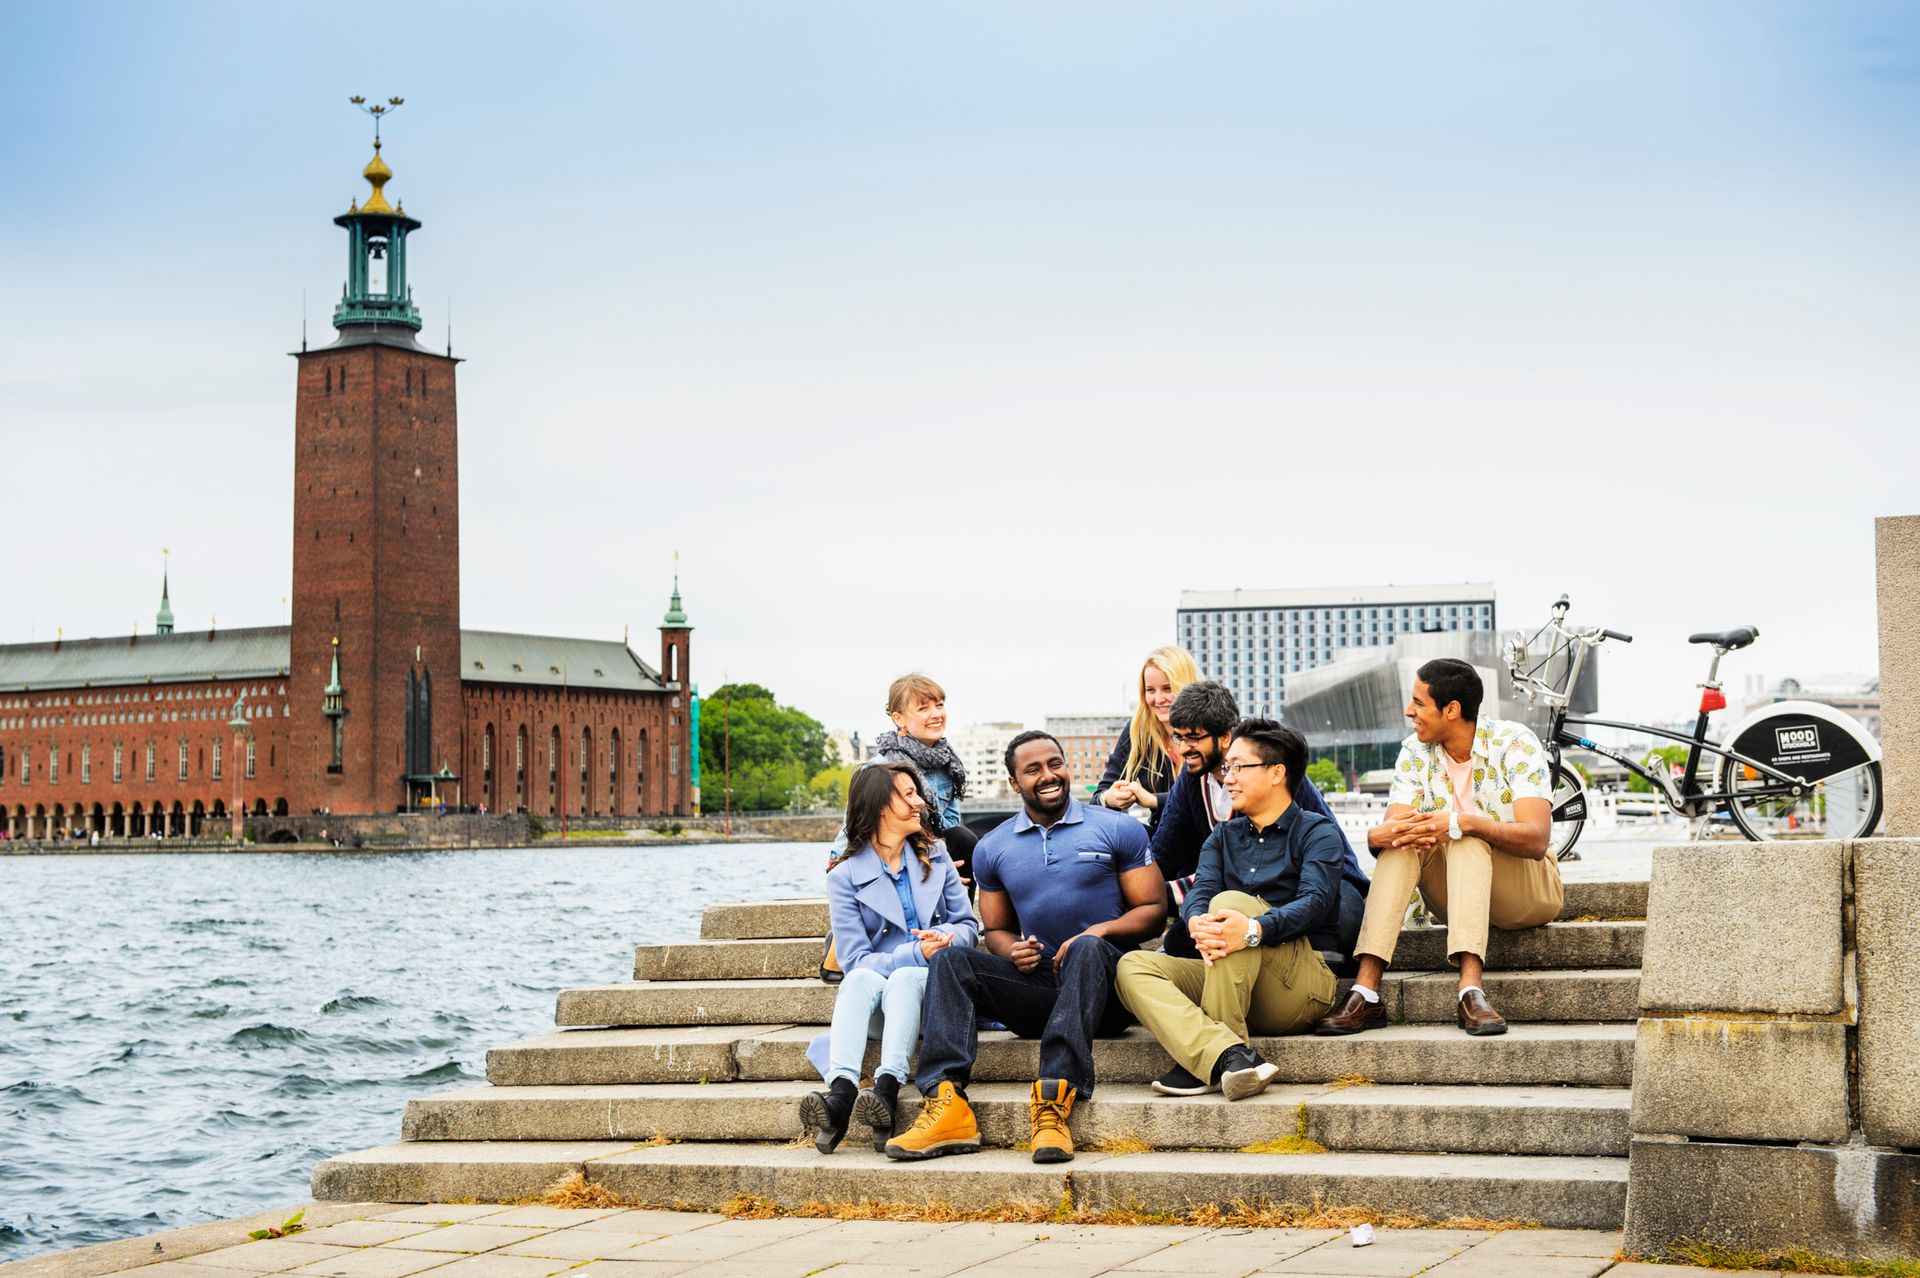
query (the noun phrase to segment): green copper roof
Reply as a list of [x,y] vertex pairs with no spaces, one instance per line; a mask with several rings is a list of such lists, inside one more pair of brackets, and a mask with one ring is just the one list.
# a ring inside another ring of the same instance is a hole
[[683,608],[676,574],[669,608],[661,623],[663,627],[682,628],[688,627],[688,618]]
[[461,678],[465,681],[559,687],[563,684],[576,691],[658,692],[666,687],[657,675],[624,642],[471,630],[462,630]]
[[[24,691],[286,676],[290,665],[290,629],[280,626],[210,632],[196,632],[0,645],[0,693]],[[571,689],[658,693],[667,689],[660,676],[623,642],[470,630],[461,630],[461,677],[464,681],[561,687],[563,676]]]

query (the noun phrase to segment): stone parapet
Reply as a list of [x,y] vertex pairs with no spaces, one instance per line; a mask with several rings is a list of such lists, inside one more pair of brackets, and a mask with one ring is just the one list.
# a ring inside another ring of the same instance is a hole
[[1859,1099],[1864,1135],[1870,1143],[1920,1148],[1920,928],[1915,927],[1916,907],[1920,905],[1920,838],[1858,841],[1853,847],[1854,910],[1860,1009],[1857,1040]]
[[1861,1259],[1913,1254],[1920,1245],[1920,1125],[1920,937],[1912,927],[1913,902],[1920,897],[1920,840],[1786,841],[1734,847],[1674,845],[1654,850],[1634,1065],[1626,1251],[1660,1258],[1687,1241],[1762,1251],[1800,1249]]
[[1886,805],[1880,832],[1891,837],[1920,837],[1920,642],[1915,642],[1920,633],[1920,514],[1880,518],[1875,520],[1879,647],[1879,685],[1882,705],[1881,738],[1884,754],[1882,765]]
[[1644,1013],[1749,1012],[1831,1015],[1843,1008],[1841,945],[1845,843],[1830,840],[1763,844],[1688,844],[1657,849],[1650,878],[1648,916],[1660,924],[1647,930],[1643,944],[1641,1006]]

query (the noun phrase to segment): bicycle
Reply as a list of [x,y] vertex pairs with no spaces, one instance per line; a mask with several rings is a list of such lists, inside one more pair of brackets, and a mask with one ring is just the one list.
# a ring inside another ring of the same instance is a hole
[[[1701,823],[1723,808],[1745,838],[1756,842],[1799,837],[1864,838],[1877,824],[1883,808],[1880,744],[1850,716],[1821,703],[1790,699],[1758,708],[1734,726],[1720,743],[1707,738],[1710,715],[1728,706],[1717,675],[1722,658],[1753,643],[1760,632],[1753,626],[1689,635],[1688,643],[1711,645],[1714,653],[1691,735],[1646,724],[1570,716],[1568,710],[1587,655],[1606,639],[1631,644],[1631,635],[1604,628],[1573,629],[1565,625],[1570,600],[1563,594],[1553,606],[1551,620],[1530,638],[1507,642],[1505,656],[1509,675],[1531,705],[1544,705],[1550,713],[1545,741],[1552,765],[1552,831],[1548,850],[1559,860],[1571,860],[1590,808],[1584,778],[1562,755],[1562,747],[1576,747],[1606,757],[1648,782],[1674,813]],[[1589,739],[1574,728],[1613,728],[1671,740],[1689,747],[1678,776],[1656,756],[1652,766]],[[1544,638],[1546,652],[1536,662],[1532,654]],[[1552,678],[1556,663],[1564,663],[1562,674]]]

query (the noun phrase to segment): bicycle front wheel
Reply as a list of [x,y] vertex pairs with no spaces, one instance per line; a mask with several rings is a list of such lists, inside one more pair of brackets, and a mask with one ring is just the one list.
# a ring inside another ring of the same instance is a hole
[[1730,758],[1722,760],[1720,784],[1730,816],[1750,841],[1865,837],[1879,824],[1883,803],[1881,764],[1876,760],[1816,782],[1797,796],[1774,793],[1779,785],[1752,768]]
[[1588,799],[1583,779],[1577,771],[1564,761],[1556,761],[1552,768],[1551,824],[1548,852],[1556,861],[1571,861],[1580,859],[1574,847],[1583,829],[1587,813]]

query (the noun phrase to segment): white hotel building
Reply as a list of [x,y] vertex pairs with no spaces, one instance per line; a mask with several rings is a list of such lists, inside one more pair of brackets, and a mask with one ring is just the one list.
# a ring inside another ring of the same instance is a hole
[[1287,675],[1353,656],[1355,649],[1387,647],[1397,635],[1496,629],[1495,591],[1490,583],[1452,584],[1181,592],[1176,622],[1176,641],[1193,654],[1204,676],[1219,680],[1232,690],[1245,715],[1283,716]]

